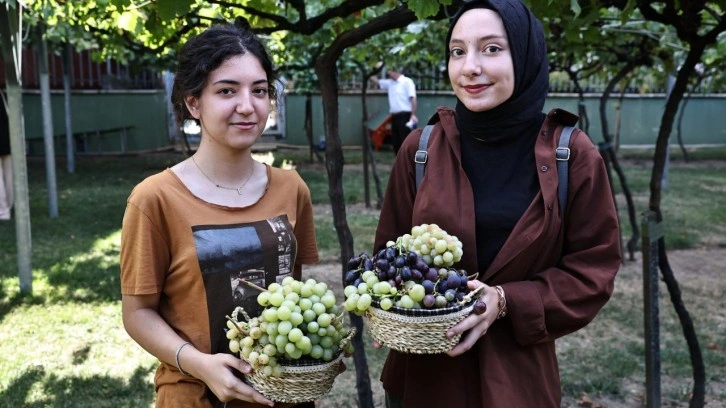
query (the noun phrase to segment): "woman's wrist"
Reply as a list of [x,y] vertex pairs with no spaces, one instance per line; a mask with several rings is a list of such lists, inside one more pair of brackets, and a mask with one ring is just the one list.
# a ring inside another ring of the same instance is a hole
[[183,369],[180,363],[180,355],[181,351],[187,346],[192,344],[191,343],[187,341],[186,341],[182,343],[176,348],[175,355],[175,360],[176,366],[179,372],[185,376],[190,376],[190,374]]
[[496,319],[504,318],[507,314],[507,305],[505,293],[502,287],[500,286],[494,286],[494,287],[497,292],[499,297],[498,300],[498,305],[499,311],[497,316]]

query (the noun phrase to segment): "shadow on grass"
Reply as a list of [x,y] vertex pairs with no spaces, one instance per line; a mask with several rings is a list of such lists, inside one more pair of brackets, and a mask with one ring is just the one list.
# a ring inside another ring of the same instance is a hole
[[[0,399],[5,407],[72,407],[76,408],[91,407],[137,408],[150,406],[154,400],[153,386],[148,382],[149,369],[137,368],[127,383],[117,378],[105,376],[77,377],[59,377],[52,374],[48,376],[43,367],[35,367],[16,379],[0,395]],[[26,402],[31,398],[33,402]]]

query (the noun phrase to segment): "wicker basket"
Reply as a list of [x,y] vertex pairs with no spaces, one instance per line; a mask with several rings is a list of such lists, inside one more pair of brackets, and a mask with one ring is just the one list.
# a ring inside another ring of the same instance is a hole
[[332,388],[335,378],[344,370],[341,361],[344,353],[340,352],[338,357],[328,362],[311,365],[283,365],[283,373],[280,377],[268,376],[256,371],[245,375],[249,384],[266,397],[277,402],[292,403],[298,403],[317,400],[329,393]]
[[[265,375],[261,372],[256,370],[244,375],[248,383],[255,389],[266,397],[274,401],[286,403],[299,403],[317,400],[329,393],[337,376],[345,370],[341,361],[344,355],[344,346],[351,341],[356,332],[355,328],[351,328],[341,341],[340,350],[335,358],[327,362],[320,360],[295,360],[288,363],[280,363],[283,372],[279,377]],[[237,307],[232,314],[232,320],[239,322],[240,313],[247,322],[251,319],[242,307]]]
[[450,337],[446,337],[446,331],[469,315],[473,307],[473,301],[465,304],[441,309],[406,309],[394,307],[386,311],[372,305],[366,312],[369,330],[374,340],[390,348],[404,353],[423,354],[434,354],[448,352],[459,342],[460,334]]

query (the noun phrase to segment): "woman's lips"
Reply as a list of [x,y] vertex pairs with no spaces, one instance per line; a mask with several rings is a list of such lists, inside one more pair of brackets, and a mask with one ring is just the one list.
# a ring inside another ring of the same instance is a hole
[[480,84],[482,85],[470,85],[464,86],[464,88],[467,92],[471,94],[475,94],[480,93],[487,89],[490,85],[486,85]]

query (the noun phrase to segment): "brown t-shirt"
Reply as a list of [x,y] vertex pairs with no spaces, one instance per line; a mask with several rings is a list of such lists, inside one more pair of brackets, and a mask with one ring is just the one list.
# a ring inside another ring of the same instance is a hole
[[[169,169],[148,178],[136,186],[129,197],[124,217],[121,244],[121,292],[127,295],[161,294],[159,314],[182,338],[191,342],[198,350],[208,353],[229,352],[224,330],[226,326],[225,314],[229,316],[236,306],[242,306],[252,316],[258,315],[261,308],[256,301],[257,291],[239,284],[240,277],[264,287],[293,274],[296,265],[316,263],[318,258],[309,188],[295,171],[283,170],[268,166],[268,187],[258,203],[242,208],[228,207],[209,203],[193,195],[175,174]],[[161,363],[156,373],[155,383],[158,394],[157,406],[172,407],[212,407],[207,397],[211,395],[201,381],[181,375],[175,367]]]

